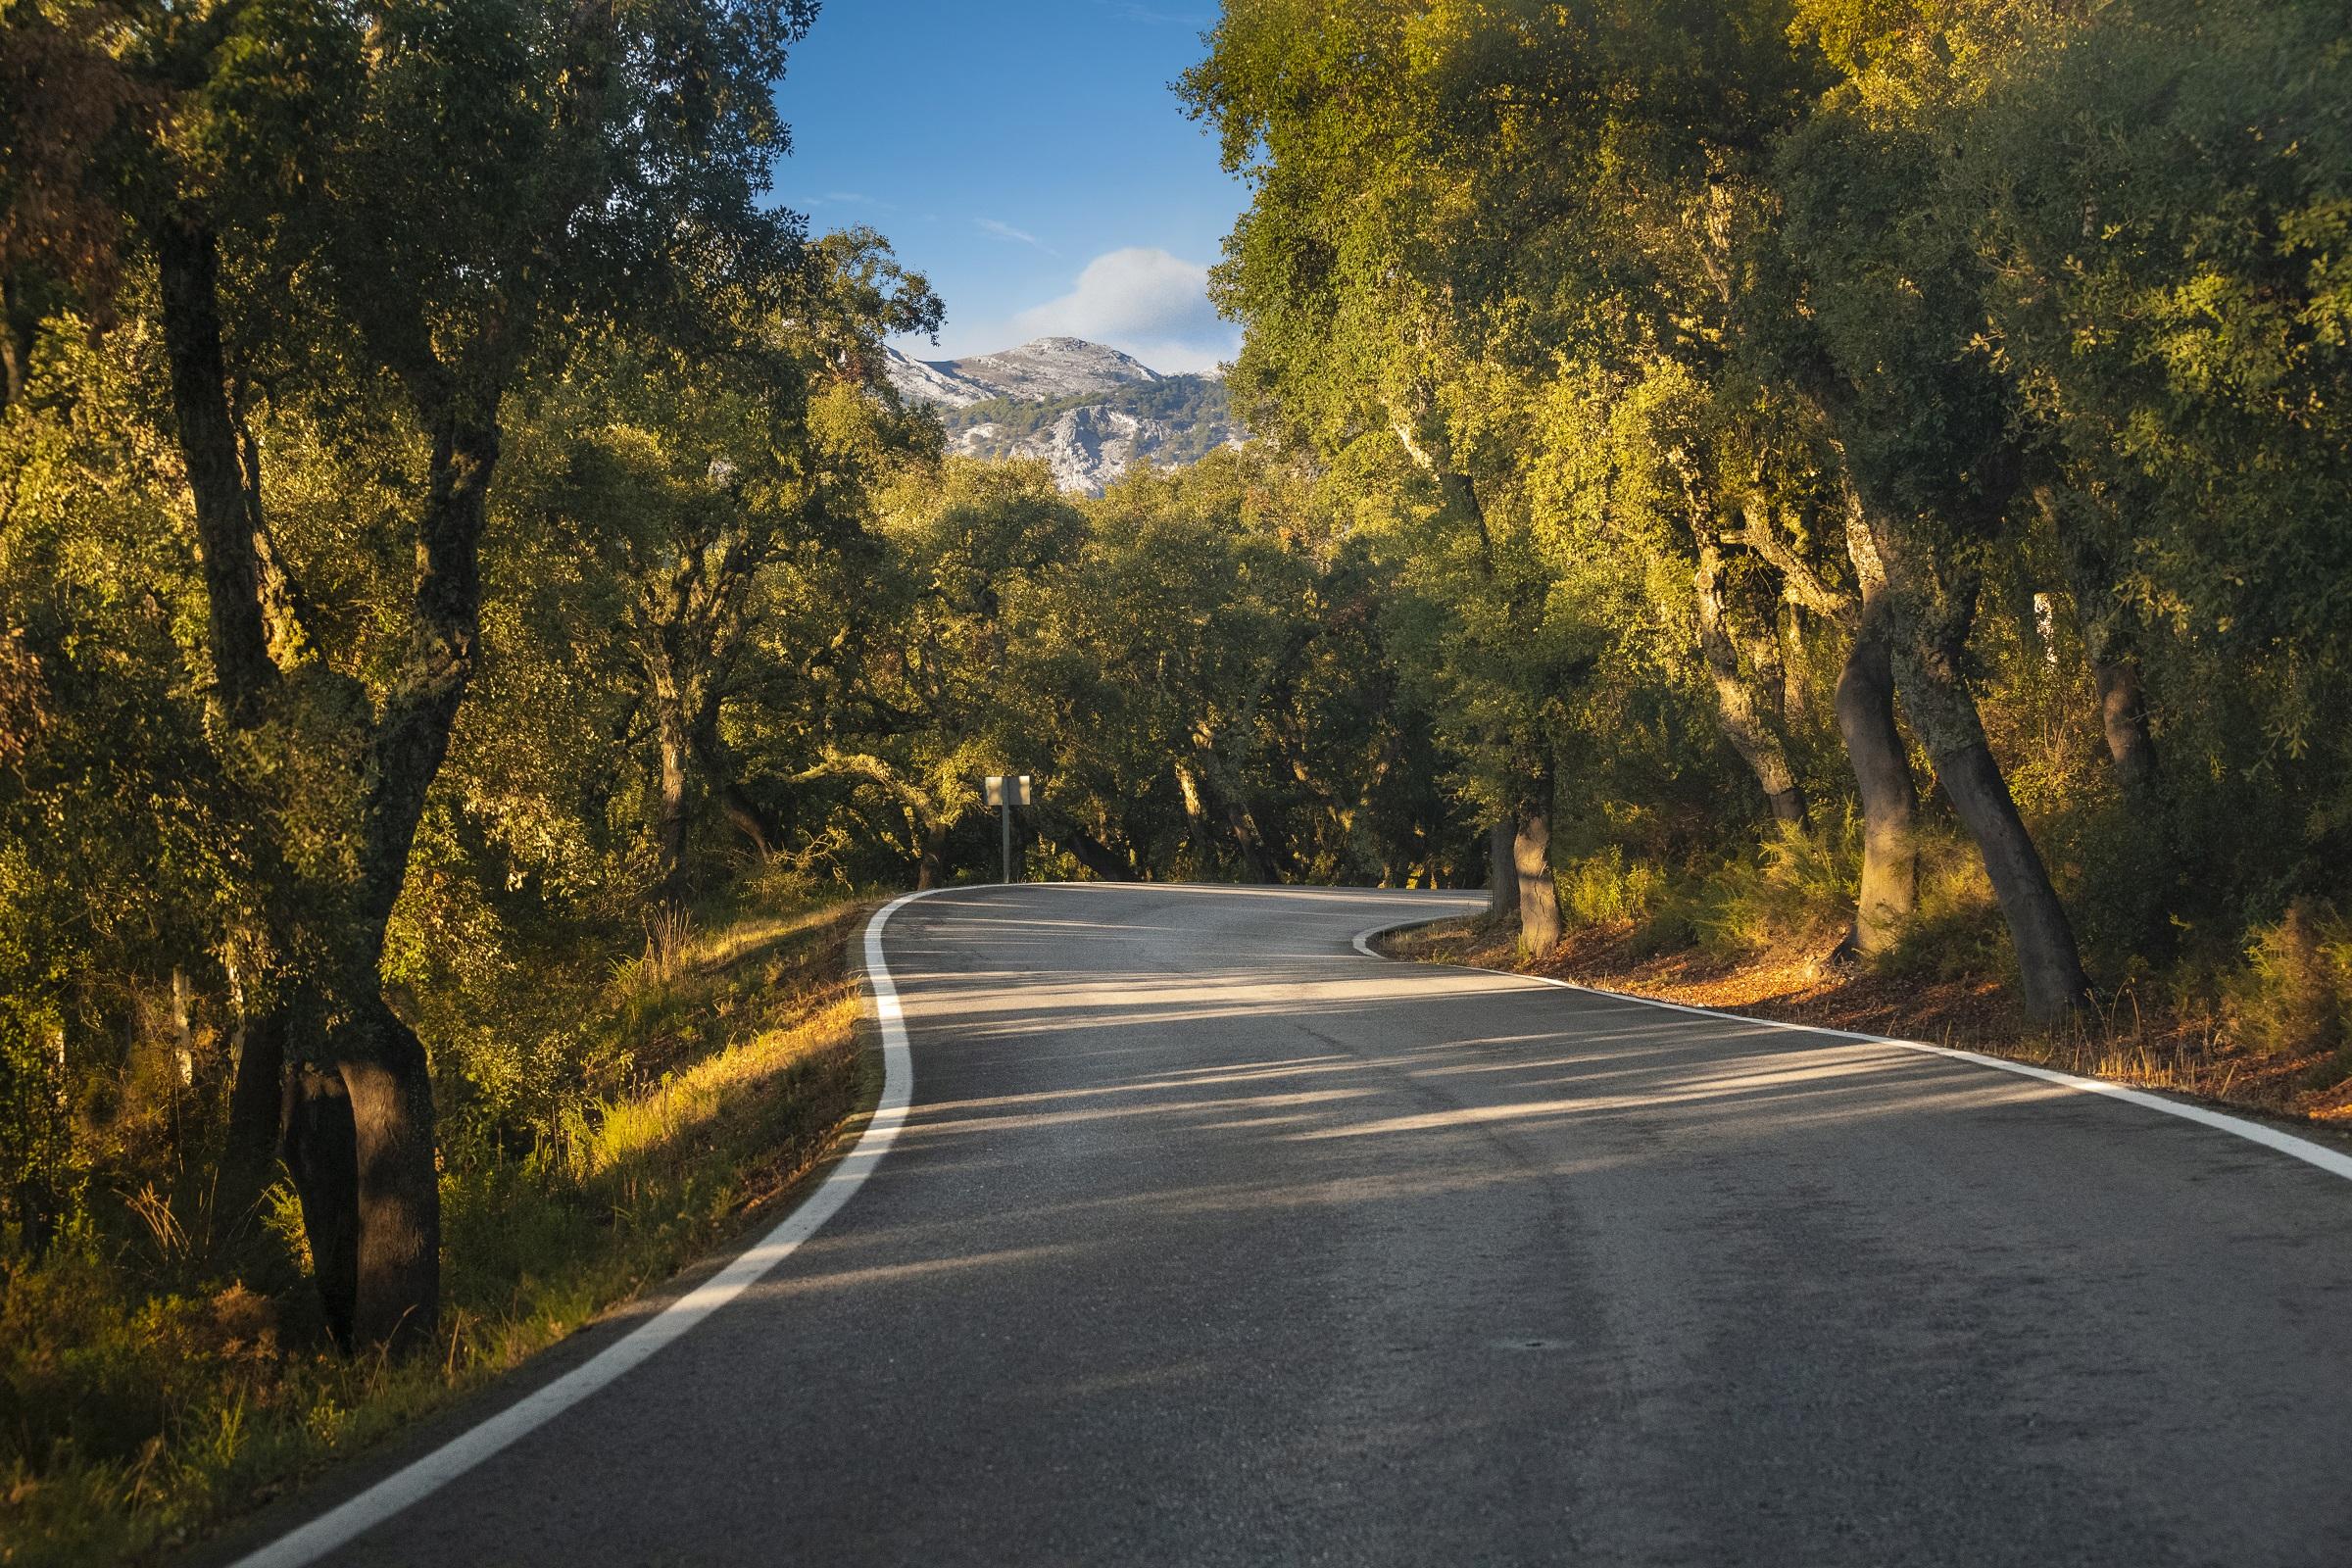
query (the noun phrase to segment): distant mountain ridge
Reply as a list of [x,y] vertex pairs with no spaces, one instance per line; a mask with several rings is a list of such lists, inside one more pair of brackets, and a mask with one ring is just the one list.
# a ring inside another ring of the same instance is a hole
[[993,399],[1047,400],[1164,379],[1161,375],[1120,351],[1076,337],[1043,337],[1005,351],[956,360],[927,362],[914,360],[894,349],[888,351],[888,375],[903,397],[946,408],[961,408]]
[[1064,490],[1097,494],[1138,463],[1165,468],[1182,466],[1245,436],[1232,417],[1225,386],[1217,377],[1188,374],[1164,375],[1120,351],[1075,337],[1046,337],[996,354],[926,363],[890,349],[886,373],[903,398],[938,409],[953,452],[982,458],[1030,457],[1045,459]]

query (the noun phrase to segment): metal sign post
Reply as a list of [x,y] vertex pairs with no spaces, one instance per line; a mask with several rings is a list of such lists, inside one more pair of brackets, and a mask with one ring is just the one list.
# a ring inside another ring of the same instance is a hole
[[1012,827],[1011,810],[1015,806],[1024,807],[1031,805],[1031,775],[991,775],[986,777],[986,804],[1000,808],[1003,866],[1003,883],[1009,884],[1014,881],[1012,866]]

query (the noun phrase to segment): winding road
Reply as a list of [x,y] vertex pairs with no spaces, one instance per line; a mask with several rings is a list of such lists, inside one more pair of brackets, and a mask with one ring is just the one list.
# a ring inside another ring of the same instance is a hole
[[[1350,942],[1365,927],[1474,906],[1478,896],[1287,889],[1031,886],[956,889],[897,908],[882,943],[905,1015],[912,1095],[895,1143],[820,1230],[662,1349],[316,1559],[342,1564],[1180,1562],[1728,1564],[2334,1564],[2352,1560],[2352,1181],[2209,1126],[1983,1065],[1472,972],[1367,958]],[[241,1544],[254,1549],[610,1348],[663,1301],[582,1334],[465,1413],[289,1504]],[[281,1542],[266,1562],[313,1561],[318,1546]]]

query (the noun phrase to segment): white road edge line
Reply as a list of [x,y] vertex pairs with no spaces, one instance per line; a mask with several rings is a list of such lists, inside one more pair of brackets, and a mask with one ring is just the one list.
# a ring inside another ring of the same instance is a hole
[[[1468,965],[1453,965],[1622,1003],[1639,1004],[1778,1031],[1812,1035],[1924,1054],[2007,1072],[2132,1104],[2203,1125],[2271,1150],[2343,1179],[2352,1180],[2352,1155],[2254,1121],[2124,1086],[1996,1056],[1915,1041],[1751,1016],[1586,986],[1558,979]],[[1367,957],[1382,957],[1369,947],[1369,939],[1393,930],[1435,922],[1426,917],[1378,924],[1354,935],[1353,948]]]
[[798,1207],[710,1279],[579,1366],[298,1529],[237,1561],[233,1568],[304,1568],[437,1490],[657,1354],[781,1263],[844,1206],[894,1145],[910,1102],[912,1072],[903,1008],[883,956],[881,936],[889,919],[902,906],[938,889],[895,898],[872,916],[863,933],[863,956],[883,1043],[885,1081],[874,1114],[853,1149]]

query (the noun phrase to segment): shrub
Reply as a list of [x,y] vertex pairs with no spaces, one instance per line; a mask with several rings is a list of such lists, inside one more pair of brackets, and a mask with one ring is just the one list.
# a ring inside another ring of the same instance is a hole
[[1928,837],[1921,842],[1917,900],[1914,915],[1892,949],[1876,960],[1879,971],[1896,978],[1926,981],[1947,981],[1993,975],[2006,980],[2014,976],[2015,960],[1991,885],[1972,845],[1958,839]]
[[2332,1083],[2352,1074],[2352,922],[2325,902],[2299,900],[2289,905],[2277,924],[2257,928],[2246,952],[2246,966],[2226,983],[2229,1014],[2234,1035],[2246,1046],[2267,1054],[2293,1055],[2324,1052],[2329,1056],[2313,1074],[2317,1084]]
[[1722,957],[1785,948],[1829,947],[1849,922],[1860,883],[1861,826],[1850,812],[1838,826],[1823,831],[1786,825],[1751,856],[1732,860],[1705,880],[1691,917],[1705,948]]
[[1629,862],[1622,846],[1612,845],[1598,853],[1576,860],[1555,874],[1562,906],[1571,924],[1586,926],[1614,927],[1637,924],[1650,917],[1664,902],[1668,886],[1667,874],[1653,863],[1638,860]]

